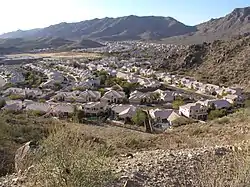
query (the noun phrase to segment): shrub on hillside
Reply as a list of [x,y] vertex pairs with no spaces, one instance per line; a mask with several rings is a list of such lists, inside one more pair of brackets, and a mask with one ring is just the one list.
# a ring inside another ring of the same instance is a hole
[[208,115],[208,119],[211,120],[218,118],[219,118],[223,117],[227,115],[227,110],[223,109],[219,110],[218,109],[214,110],[211,110]]
[[66,187],[70,186],[79,187],[83,186],[86,187],[102,186],[110,182],[113,178],[110,168],[109,168],[107,156],[108,154],[108,150],[104,142],[98,141],[81,133],[79,128],[62,128],[54,132],[43,142],[41,150],[37,154],[33,156],[34,160],[34,168],[32,172],[28,176],[29,181],[28,182],[29,186],[48,186],[52,187],[55,186]]

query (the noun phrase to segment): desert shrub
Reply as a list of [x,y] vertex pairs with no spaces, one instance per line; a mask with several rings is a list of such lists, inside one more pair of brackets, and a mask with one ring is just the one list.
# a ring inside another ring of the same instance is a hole
[[110,182],[113,178],[108,162],[108,149],[105,143],[82,134],[78,127],[70,128],[66,127],[52,132],[48,138],[42,143],[42,148],[33,158],[35,157],[34,162],[34,171],[29,174],[28,178],[30,179],[28,182],[30,186],[47,186],[54,187],[52,186],[71,187],[78,187],[82,186],[87,187],[103,186]]
[[13,100],[19,100],[25,98],[22,96],[13,94],[7,97],[10,99]]
[[14,158],[16,150],[25,143],[32,140],[39,141],[45,138],[48,134],[48,129],[47,127],[51,125],[52,121],[48,119],[38,118],[31,114],[23,113],[17,114],[10,111],[3,111],[0,115],[0,176],[10,173],[14,171]]
[[226,117],[225,117],[215,120],[216,123],[221,124],[225,124],[230,122],[230,119]]
[[175,109],[179,109],[179,107],[185,104],[185,103],[182,98],[177,98],[174,102],[173,100],[172,107]]
[[208,115],[208,119],[211,120],[218,118],[219,118],[223,117],[227,115],[227,111],[224,109],[220,109],[222,110],[215,109],[217,110],[211,110]]
[[196,121],[192,119],[183,117],[182,116],[178,118],[173,121],[172,124],[173,127],[178,127],[183,125],[192,124],[190,123],[195,123]]
[[244,103],[246,108],[250,108],[250,99],[249,99],[244,102],[246,103]]
[[144,123],[146,119],[146,114],[141,110],[137,110],[136,113],[132,118],[133,123],[140,126],[143,125],[144,125]]

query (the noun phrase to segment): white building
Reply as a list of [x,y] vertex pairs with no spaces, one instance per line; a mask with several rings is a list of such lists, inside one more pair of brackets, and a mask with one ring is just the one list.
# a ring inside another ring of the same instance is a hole
[[208,111],[207,113],[208,108],[206,106],[202,105],[199,103],[190,103],[179,107],[179,114],[184,116],[190,118],[201,120],[205,120],[207,119]]

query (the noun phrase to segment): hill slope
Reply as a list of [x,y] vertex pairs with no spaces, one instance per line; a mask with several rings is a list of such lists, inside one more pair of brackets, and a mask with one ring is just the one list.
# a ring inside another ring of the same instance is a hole
[[84,21],[76,23],[63,23],[52,25],[47,28],[13,32],[4,34],[0,36],[2,38],[10,38],[23,37],[27,38],[50,37],[60,37],[68,39],[80,39],[82,36],[90,38],[97,38],[105,40],[126,40],[149,39],[157,39],[174,36],[182,35],[191,32],[196,31],[196,27],[187,26],[170,17],[162,17],[150,16],[140,17],[131,15],[131,16],[122,17],[116,18],[110,18],[96,19]]
[[227,39],[233,37],[231,36],[244,35],[248,35],[250,32],[250,7],[246,7],[244,8],[237,8],[235,9],[230,13],[223,17],[216,19],[212,19],[209,21],[196,25],[197,31],[193,33],[186,34],[179,37],[175,37],[164,39],[164,43],[188,44],[193,43],[201,43],[204,41],[212,41],[220,39]]
[[92,48],[99,47],[103,46],[103,45],[97,42],[91,40],[85,39],[80,40],[82,41],[77,42],[65,39],[58,37],[42,37],[44,38],[30,39],[16,38],[4,39],[0,39],[0,48],[1,54],[4,54],[18,52],[25,52],[36,49],[40,49],[49,48],[56,49],[60,48],[61,50],[66,49]]
[[186,72],[192,76],[196,76],[198,80],[200,80],[211,83],[220,84],[224,84],[229,85],[238,84],[250,87],[250,60],[250,36],[246,37],[239,37],[231,40],[225,41],[220,41],[218,40],[211,43],[205,43],[201,44],[191,45],[184,49],[177,51],[175,51],[171,54],[167,56],[165,55],[163,62],[159,64],[158,68],[165,68],[171,71]]
[[148,16],[141,17],[132,15],[123,17],[113,18],[94,19],[75,23],[65,23],[65,22],[40,29],[35,29],[24,31],[19,30],[15,32],[6,33],[0,36],[0,38],[29,38],[52,37],[59,37],[72,40],[78,40],[82,37],[106,40],[138,40],[142,39],[149,40],[158,40],[163,39],[164,43],[188,44],[201,43],[204,41],[212,41],[218,39],[227,39],[236,35],[249,34],[250,26],[250,7],[243,8],[237,8],[227,15],[223,17],[215,19],[193,26],[188,26],[170,17]]

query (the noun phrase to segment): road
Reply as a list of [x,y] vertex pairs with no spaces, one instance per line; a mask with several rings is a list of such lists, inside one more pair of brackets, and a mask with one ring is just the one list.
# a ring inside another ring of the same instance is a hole
[[213,96],[204,94],[196,93],[190,90],[190,91],[185,89],[169,85],[168,85],[165,87],[171,90],[180,91],[180,93],[188,94],[190,96],[197,100],[200,100],[200,98],[207,99],[214,99],[217,97]]

